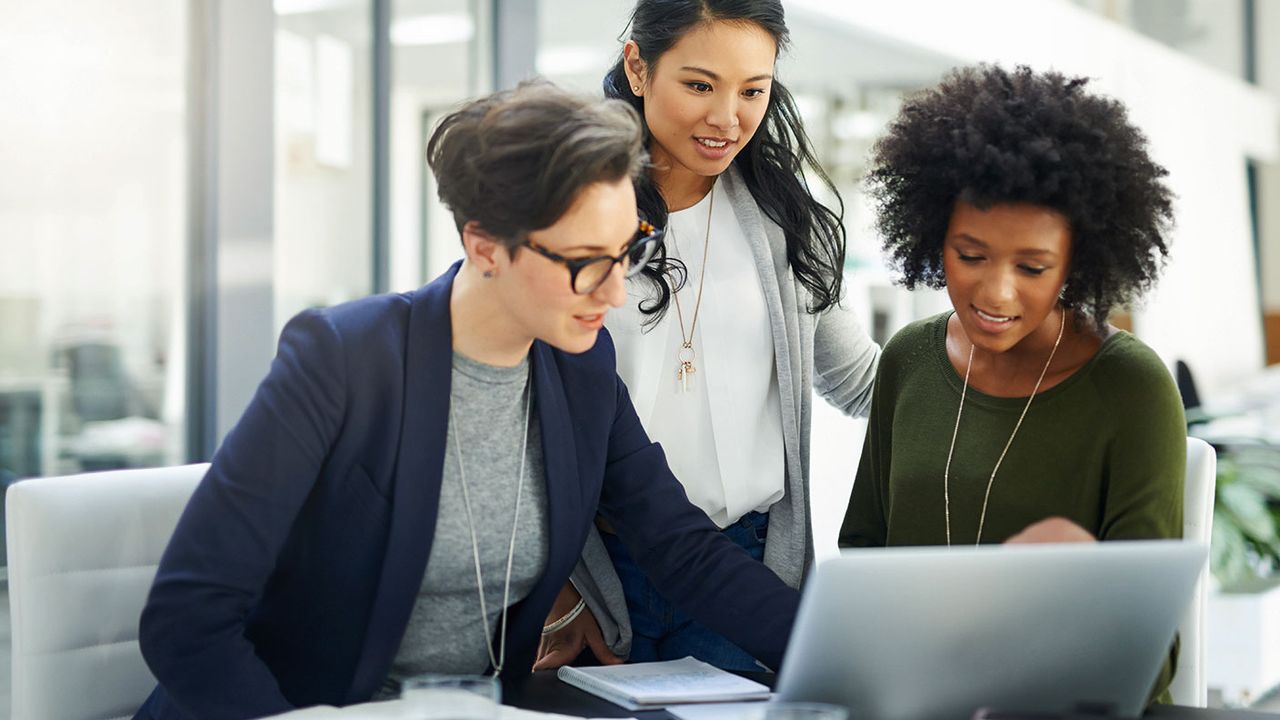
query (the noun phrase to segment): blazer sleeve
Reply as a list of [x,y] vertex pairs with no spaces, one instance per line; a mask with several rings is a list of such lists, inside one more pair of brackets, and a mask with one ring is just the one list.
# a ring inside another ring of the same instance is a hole
[[292,710],[270,669],[260,659],[245,634],[247,617],[261,596],[293,522],[310,491],[340,427],[345,398],[344,359],[337,332],[322,311],[307,311],[291,320],[282,333],[275,361],[244,413],[215,456],[210,469],[189,502],[164,553],[141,618],[140,645],[146,663],[174,702],[190,715],[204,719],[261,717]]
[[861,417],[869,415],[875,376],[882,349],[872,340],[852,310],[838,303],[814,317],[814,388],[825,400],[848,416]]
[[695,619],[734,642],[773,669],[779,667],[798,608],[799,593],[723,535],[701,510],[689,502],[682,486],[669,469],[660,446],[648,439],[621,379],[615,379],[616,409],[612,422],[599,509],[660,592]]

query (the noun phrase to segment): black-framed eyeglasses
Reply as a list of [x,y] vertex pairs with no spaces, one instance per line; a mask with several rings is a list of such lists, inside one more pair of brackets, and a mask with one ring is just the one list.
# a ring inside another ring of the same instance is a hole
[[663,233],[648,222],[640,220],[635,237],[617,257],[605,255],[582,258],[567,258],[546,249],[527,238],[521,243],[546,258],[563,265],[569,270],[571,288],[575,294],[586,295],[593,293],[604,283],[611,273],[615,264],[623,264],[624,276],[629,278],[640,272],[656,253]]

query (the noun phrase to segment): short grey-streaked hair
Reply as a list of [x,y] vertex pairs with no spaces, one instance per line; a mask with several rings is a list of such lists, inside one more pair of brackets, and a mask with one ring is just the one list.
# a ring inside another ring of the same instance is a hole
[[543,80],[530,80],[510,90],[501,91],[470,102],[441,120],[427,145],[428,163],[436,177],[440,201],[452,212],[459,231],[472,220],[514,254],[529,232],[551,226],[566,212],[581,191],[592,184],[637,177],[647,164],[640,116],[624,101],[583,98]]

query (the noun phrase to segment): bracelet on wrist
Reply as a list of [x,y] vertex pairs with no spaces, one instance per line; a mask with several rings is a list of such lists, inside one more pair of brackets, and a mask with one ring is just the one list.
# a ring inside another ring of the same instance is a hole
[[542,631],[542,635],[551,634],[561,629],[569,624],[577,618],[585,608],[585,599],[580,599],[576,605],[567,613],[563,616],[550,624],[543,627]]

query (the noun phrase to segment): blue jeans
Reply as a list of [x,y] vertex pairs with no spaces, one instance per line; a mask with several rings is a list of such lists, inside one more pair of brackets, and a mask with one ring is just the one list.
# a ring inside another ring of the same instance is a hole
[[[633,634],[630,662],[642,662],[677,659],[690,655],[717,667],[729,670],[758,671],[762,669],[750,654],[680,610],[662,596],[635,562],[626,548],[616,535],[601,533],[605,546],[610,554],[621,583],[629,611]],[[763,561],[768,525],[768,515],[752,511],[722,531],[727,538],[744,549],[757,561]]]

